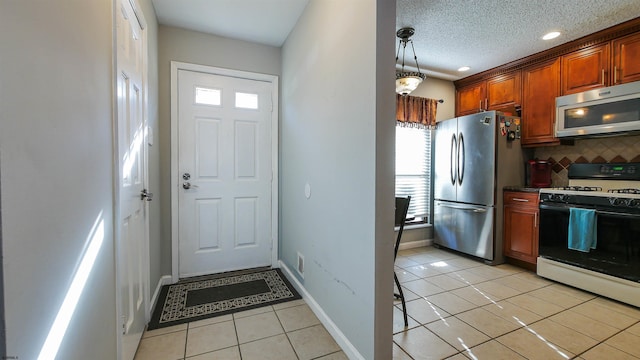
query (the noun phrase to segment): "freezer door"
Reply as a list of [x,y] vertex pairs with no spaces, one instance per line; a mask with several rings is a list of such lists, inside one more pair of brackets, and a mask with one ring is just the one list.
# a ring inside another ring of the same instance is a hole
[[434,201],[434,243],[448,248],[491,261],[494,257],[494,208],[490,206],[483,206],[471,205],[453,202],[437,201]]
[[457,119],[455,118],[439,122],[435,135],[434,162],[434,199],[456,201],[457,167]]
[[458,153],[457,158],[458,162],[457,177],[458,188],[456,201],[466,203],[494,206],[495,172],[496,117],[494,110],[458,118]]

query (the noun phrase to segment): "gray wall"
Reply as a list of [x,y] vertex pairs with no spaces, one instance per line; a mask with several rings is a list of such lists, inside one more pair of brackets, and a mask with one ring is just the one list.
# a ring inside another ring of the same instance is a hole
[[158,135],[160,131],[158,113],[159,82],[158,75],[158,25],[154,9],[150,0],[138,0],[147,21],[148,57],[148,114],[147,121],[154,135],[154,145],[148,147],[149,175],[149,191],[154,194],[154,199],[149,204],[149,236],[150,296],[152,296],[159,280],[165,274],[162,270],[162,227],[161,210],[164,205],[161,197],[157,196],[161,187],[160,164],[161,155]]
[[[113,198],[113,56],[113,3],[109,1],[28,1],[8,0],[0,2],[0,42],[3,48],[0,59],[0,137],[2,200],[2,236],[7,336],[7,355],[34,360],[40,351],[63,300],[85,249],[92,226],[96,220],[104,222],[104,236],[99,252],[60,347],[57,359],[117,359],[116,338],[116,318]],[[155,14],[146,14],[150,29],[154,28]],[[156,101],[150,98],[151,106],[150,116],[154,116]],[[143,9],[152,11],[149,0],[144,0]],[[150,85],[156,81],[152,73]]]
[[[395,123],[393,119],[395,100],[393,85],[395,2],[367,0],[345,2],[311,0],[283,47],[282,56],[282,86],[280,194],[280,239],[281,259],[295,273],[298,251],[305,256],[305,276],[298,278],[309,293],[365,359],[391,359],[391,335],[393,232],[394,146]],[[307,182],[311,187],[311,197],[307,200],[304,189]]]
[[441,99],[445,101],[438,104],[436,120],[439,121],[446,120],[455,117],[455,102],[456,98],[455,91],[455,86],[452,81],[428,77],[419,85],[419,87],[411,93],[412,96],[416,96],[435,99]]
[[2,209],[1,188],[2,190],[1,181],[1,168],[2,170],[1,161],[2,157],[0,153],[0,356],[6,358],[6,336],[5,317],[4,294],[4,275],[3,271],[4,267],[3,259],[4,257],[2,251]]
[[[159,131],[156,133],[159,147],[160,168],[159,166],[160,187],[157,191],[161,200],[161,238],[157,255],[160,260],[160,272],[164,275],[171,275],[171,195],[170,191],[171,161],[171,117],[170,104],[171,100],[170,61],[177,61],[275,75],[279,76],[281,60],[280,48],[221,37],[172,27],[160,26],[158,48],[159,90],[160,103],[159,110]],[[152,282],[152,288],[158,282]]]

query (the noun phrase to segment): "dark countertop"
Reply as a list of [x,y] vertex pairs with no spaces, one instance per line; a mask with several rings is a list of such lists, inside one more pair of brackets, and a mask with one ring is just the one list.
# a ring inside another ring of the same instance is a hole
[[502,188],[504,189],[502,190],[506,191],[525,192],[538,193],[540,189],[541,188],[536,188],[520,186],[506,186]]

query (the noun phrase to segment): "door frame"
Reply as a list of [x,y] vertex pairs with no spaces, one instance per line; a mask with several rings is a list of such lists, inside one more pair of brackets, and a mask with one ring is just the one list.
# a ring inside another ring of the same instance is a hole
[[278,160],[279,100],[278,76],[274,75],[264,74],[196,64],[175,61],[171,61],[171,182],[171,232],[172,254],[172,282],[176,283],[179,279],[179,206],[178,202],[180,187],[180,171],[178,167],[178,82],[177,84],[179,70],[184,70],[204,73],[214,75],[233,77],[270,83],[272,88],[271,93],[272,108],[271,119],[271,146],[272,168],[271,195],[271,266],[275,267],[278,263],[278,190],[279,186],[278,175]]

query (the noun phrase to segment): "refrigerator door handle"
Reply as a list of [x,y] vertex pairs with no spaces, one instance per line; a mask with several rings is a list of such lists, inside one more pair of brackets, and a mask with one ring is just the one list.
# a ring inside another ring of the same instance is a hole
[[483,208],[466,206],[467,205],[453,205],[438,203],[437,205],[442,207],[455,209],[459,210],[472,211],[476,213],[483,213],[487,212],[487,209]]
[[450,174],[451,182],[455,187],[456,178],[456,174],[457,158],[454,158],[454,152],[457,156],[457,142],[455,132],[452,136],[451,140],[450,159]]
[[458,180],[458,184],[461,185],[464,179],[465,163],[465,153],[464,138],[462,133],[459,133],[458,140],[458,148],[457,155],[458,161],[457,170]]

